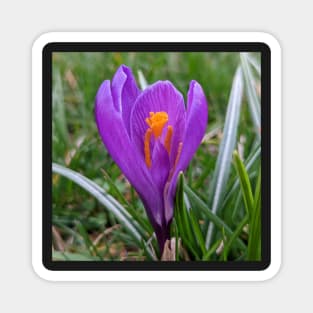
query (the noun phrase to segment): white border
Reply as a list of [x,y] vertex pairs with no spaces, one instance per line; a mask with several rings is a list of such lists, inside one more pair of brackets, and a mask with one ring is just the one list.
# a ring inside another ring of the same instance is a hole
[[[52,281],[263,281],[271,278],[278,273],[281,263],[281,50],[278,41],[270,34],[259,32],[149,32],[108,32],[104,33],[98,32],[76,32],[64,32],[60,33],[47,33],[42,35],[34,42],[32,50],[32,262],[34,270],[41,278]],[[261,42],[267,44],[271,51],[271,124],[276,126],[271,129],[271,255],[271,264],[266,270],[260,271],[49,271],[42,265],[42,52],[44,45],[52,42]]]

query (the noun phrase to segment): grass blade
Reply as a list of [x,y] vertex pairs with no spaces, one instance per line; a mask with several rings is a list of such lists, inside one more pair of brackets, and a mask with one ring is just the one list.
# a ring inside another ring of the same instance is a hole
[[54,126],[54,131],[58,131],[60,134],[61,139],[65,141],[66,142],[68,142],[68,136],[67,125],[65,108],[64,101],[64,95],[61,76],[59,69],[54,74],[54,80],[52,94],[52,104],[55,127]]
[[254,212],[254,200],[253,196],[250,182],[249,177],[244,165],[239,156],[237,151],[235,151],[233,155],[234,155],[234,161],[235,167],[239,177],[241,189],[247,214],[249,215],[250,219]]
[[[214,215],[217,213],[223,198],[230,170],[233,151],[236,144],[238,126],[242,99],[243,87],[242,69],[239,67],[236,72],[233,82],[229,100],[223,133],[223,137],[220,148],[214,174],[213,180],[210,189],[209,207],[211,207],[212,212]],[[209,223],[206,239],[206,249],[208,249],[211,243],[214,229],[214,223]]]
[[87,249],[89,252],[91,256],[96,256],[101,260],[103,259],[101,255],[99,253],[97,249],[94,245],[90,239],[86,230],[81,222],[77,223],[77,227],[80,234],[82,236]]
[[143,231],[144,230],[148,233],[153,233],[153,229],[150,223],[140,215],[133,205],[128,202],[117,187],[112,179],[107,173],[106,171],[102,170],[102,172],[104,175],[106,181],[111,189],[109,189],[110,193],[113,193],[114,198],[124,205],[129,214],[134,218],[141,227]]
[[202,232],[200,227],[199,222],[194,213],[193,210],[190,210],[189,213],[189,218],[193,231],[196,241],[202,252],[202,254],[204,254],[206,253],[204,236]]
[[58,261],[99,261],[99,258],[94,256],[89,256],[77,253],[65,252],[58,251],[54,251],[53,250],[52,255],[53,260]]
[[247,53],[247,55],[246,53],[247,59],[252,66],[253,66],[257,73],[260,78],[261,76],[261,67],[259,63],[251,54]]
[[[246,159],[244,165],[245,163],[246,170],[249,172],[253,166],[259,162],[261,154],[261,149],[260,145],[258,145],[256,150]],[[240,182],[238,176],[234,181],[229,189],[228,188],[227,195],[223,202],[223,207],[225,206],[227,202],[230,198],[235,192],[237,193]],[[234,216],[236,213],[237,212],[234,212]]]
[[[221,219],[211,211],[205,203],[195,194],[191,188],[186,185],[184,187],[187,194],[191,203],[192,203],[193,207],[198,209],[201,210],[205,217],[209,219],[217,228],[221,230],[224,229],[227,236],[230,237],[233,235],[233,232],[229,226]],[[245,251],[246,250],[246,246],[241,239],[237,237],[236,242],[240,248],[241,249]]]
[[245,206],[246,208],[249,224],[249,233],[248,246],[247,261],[260,260],[261,255],[260,242],[261,242],[260,235],[261,234],[260,227],[261,196],[261,174],[258,175],[257,183],[255,192],[255,196],[253,196],[251,185],[247,172],[242,161],[241,161],[237,152],[234,152],[234,161],[237,173],[240,179],[240,184]]
[[236,238],[238,238],[242,231],[245,225],[247,225],[247,224],[249,220],[248,215],[246,215],[243,220],[239,224],[233,233],[233,235],[229,238],[224,247],[224,252],[226,259],[227,259],[229,251],[232,245]]
[[205,261],[209,261],[212,255],[212,254],[216,253],[216,251],[222,242],[222,240],[220,239],[213,244],[212,245],[209,250],[207,250],[205,254],[203,256],[202,260]]
[[182,244],[190,251],[195,258],[199,260],[200,258],[198,246],[194,233],[192,230],[192,226],[190,216],[190,211],[188,211],[185,205],[184,188],[184,178],[183,173],[180,173],[178,179],[176,194],[175,207],[174,216],[177,223],[178,228],[178,232],[182,240]]
[[144,75],[141,70],[138,70],[138,79],[140,87],[142,90],[146,89],[148,86],[148,84],[146,79]]
[[254,199],[254,214],[252,218],[251,219],[251,223],[249,229],[248,255],[249,260],[260,260],[261,258],[261,171],[260,171],[257,182]]
[[246,92],[249,106],[252,117],[253,122],[259,139],[260,139],[261,119],[261,111],[260,102],[257,95],[256,90],[255,88],[256,84],[254,77],[253,77],[250,65],[248,61],[248,54],[246,53],[240,53],[241,62],[243,71],[246,88]]
[[[101,187],[84,176],[74,171],[54,163],[52,165],[52,171],[65,177],[71,180],[88,192],[92,195],[112,213],[125,227],[139,243],[145,242],[144,238],[138,229],[142,231],[137,223],[122,205],[112,197],[104,192]],[[153,257],[152,252],[147,248],[147,249],[151,255],[149,256]]]

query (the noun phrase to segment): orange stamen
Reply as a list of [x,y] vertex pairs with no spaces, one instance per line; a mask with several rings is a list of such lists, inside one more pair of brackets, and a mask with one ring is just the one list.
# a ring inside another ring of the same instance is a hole
[[170,153],[171,143],[171,141],[173,133],[173,128],[170,124],[167,129],[167,132],[166,137],[164,143],[164,145],[168,153]]
[[163,129],[165,125],[168,121],[168,115],[166,112],[160,111],[162,112],[155,112],[157,113],[151,112],[149,113],[150,117],[146,118],[145,120],[149,127],[151,128],[154,135],[156,139],[160,137],[162,133]]
[[151,162],[150,145],[150,140],[152,133],[152,131],[150,127],[146,132],[144,138],[144,149],[145,161],[148,168],[152,167],[151,166]]

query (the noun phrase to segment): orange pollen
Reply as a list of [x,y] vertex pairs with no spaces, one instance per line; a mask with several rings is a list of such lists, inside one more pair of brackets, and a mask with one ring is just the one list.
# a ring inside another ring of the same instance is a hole
[[149,127],[146,132],[144,138],[144,149],[145,161],[148,168],[152,167],[151,166],[151,162],[150,147],[150,140],[152,133],[152,131]]
[[168,121],[168,115],[166,112],[160,111],[162,112],[155,112],[157,113],[151,112],[149,113],[150,117],[146,118],[146,122],[152,131],[156,139],[160,137],[162,133],[163,129],[165,125]]
[[170,153],[171,143],[171,141],[173,133],[173,128],[170,124],[167,129],[167,131],[165,139],[164,145],[168,153]]

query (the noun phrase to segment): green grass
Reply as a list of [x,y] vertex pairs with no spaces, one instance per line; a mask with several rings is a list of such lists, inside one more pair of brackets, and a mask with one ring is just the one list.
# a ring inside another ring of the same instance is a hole
[[[136,222],[135,228],[141,234],[142,240],[138,241],[116,215],[109,210],[89,192],[71,180],[59,174],[53,174],[53,239],[54,259],[59,260],[137,260],[152,259],[157,252],[157,247],[151,226],[147,220],[143,205],[132,188],[106,151],[98,135],[93,112],[95,95],[101,82],[106,79],[111,79],[120,63],[131,67],[138,81],[141,71],[148,84],[161,80],[170,80],[186,98],[189,82],[194,79],[198,81],[204,89],[209,105],[209,119],[206,137],[197,152],[185,174],[183,189],[188,196],[191,204],[191,210],[186,209],[176,215],[172,231],[173,237],[182,239],[183,254],[176,253],[179,259],[223,260],[260,259],[260,234],[258,212],[260,208],[260,154],[255,105],[258,88],[253,89],[253,84],[257,87],[259,83],[258,75],[254,68],[249,66],[248,59],[238,53],[67,53],[53,53],[53,162],[63,166],[81,174],[100,187],[103,191],[116,199]],[[232,131],[234,136],[233,145],[229,149],[228,175],[224,177],[223,188],[216,212],[211,212],[215,189],[214,184],[221,144],[227,109],[236,69],[243,61],[245,67],[243,72],[245,85],[250,93],[245,89],[238,119],[238,127]],[[215,226],[209,246],[206,246],[207,228],[210,223]],[[243,162],[232,162],[233,151],[238,149]],[[246,206],[253,207],[251,221],[246,219]],[[225,248],[221,254],[215,252],[222,240]],[[251,190],[248,199],[246,193],[247,188]],[[260,56],[253,55],[257,62]]]

